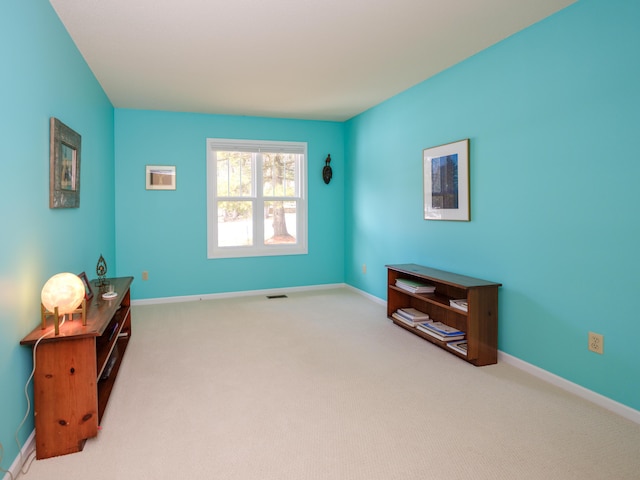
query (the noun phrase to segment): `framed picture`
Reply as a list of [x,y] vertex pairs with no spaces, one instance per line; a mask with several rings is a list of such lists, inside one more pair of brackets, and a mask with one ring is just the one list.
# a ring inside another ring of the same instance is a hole
[[85,272],[80,273],[78,276],[82,281],[84,285],[85,289],[85,299],[88,300],[92,298],[93,296],[93,292]]
[[146,190],[176,190],[176,167],[174,166],[146,165]]
[[73,130],[56,118],[50,117],[50,189],[49,204],[50,208],[78,208],[80,204],[80,173],[81,151],[81,136]]
[[429,220],[441,220],[470,221],[469,168],[469,139],[459,141],[434,147],[423,150],[424,186],[424,219]]

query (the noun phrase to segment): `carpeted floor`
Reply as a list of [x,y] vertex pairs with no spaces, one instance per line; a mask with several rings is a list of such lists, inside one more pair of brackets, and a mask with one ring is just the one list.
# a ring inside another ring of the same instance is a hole
[[33,462],[24,479],[106,480],[187,479],[248,480],[531,479],[640,479],[640,426],[504,363],[476,368],[390,323],[384,307],[347,288],[293,293],[286,298],[249,297],[133,307],[133,335],[97,439],[88,440],[82,453]]

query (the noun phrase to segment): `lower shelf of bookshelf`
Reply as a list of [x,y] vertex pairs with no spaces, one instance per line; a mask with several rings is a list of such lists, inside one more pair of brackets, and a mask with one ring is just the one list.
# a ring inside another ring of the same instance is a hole
[[434,344],[440,347],[446,351],[465,360],[469,360],[467,356],[457,351],[452,349],[447,346],[447,342],[441,341],[425,333],[418,329],[405,324],[391,317],[390,318],[394,324]]

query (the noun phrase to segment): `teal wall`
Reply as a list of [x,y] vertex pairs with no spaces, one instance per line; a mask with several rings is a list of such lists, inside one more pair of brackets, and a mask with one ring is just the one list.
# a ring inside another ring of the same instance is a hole
[[[2,228],[0,236],[0,406],[0,439],[6,452],[1,466],[6,469],[19,452],[13,435],[28,408],[23,389],[32,368],[31,349],[19,346],[20,339],[39,324],[40,290],[49,277],[62,271],[87,272],[90,277],[95,276],[95,266],[101,252],[109,260],[115,260],[114,204],[113,108],[48,2],[44,0],[3,0],[0,4],[0,60],[2,64],[0,79],[0,131],[2,135],[2,161],[4,180],[0,193]],[[82,135],[80,209],[49,209],[49,119],[53,115]],[[31,415],[19,435],[21,443],[33,431]]]
[[[19,454],[13,435],[27,407],[22,390],[32,368],[30,350],[17,344],[38,322],[40,289],[48,277],[62,270],[92,274],[99,254],[106,256],[111,274],[136,276],[132,294],[139,299],[344,282],[384,299],[387,263],[414,262],[501,282],[499,349],[633,408],[640,409],[640,361],[635,342],[640,336],[640,323],[632,303],[638,288],[640,222],[635,182],[640,173],[636,142],[640,116],[640,28],[640,4],[631,1],[584,0],[343,124],[339,123],[124,110],[114,110],[47,0],[5,0],[0,3],[0,129],[4,134],[3,165],[7,180],[0,191],[3,226],[0,244],[0,440],[5,447],[4,469]],[[206,259],[206,137],[304,141],[309,142],[309,254],[304,256],[211,260]],[[422,219],[422,148],[470,137],[472,222],[428,222]],[[48,206],[49,117],[53,115],[82,134],[81,208],[49,210]],[[173,192],[147,192],[144,186],[145,164],[170,164],[178,167],[178,189]],[[587,352],[586,335],[591,330],[605,335],[605,355]],[[333,156],[334,179],[327,187],[320,178],[327,152]],[[22,442],[34,427],[31,417],[19,434]],[[144,269],[151,275],[146,283],[139,278]]]
[[[346,282],[382,298],[386,297],[384,264],[414,262],[503,283],[500,293],[499,348],[503,351],[631,407],[640,410],[640,325],[635,301],[639,287],[640,245],[638,130],[640,126],[640,3],[628,0],[583,0],[347,122],[346,166]],[[422,220],[422,149],[466,138],[471,139],[471,222],[443,222]],[[604,356],[587,351],[588,331],[604,334]],[[362,264],[368,264],[368,273],[362,274]]]
[[[342,123],[129,110],[117,109],[115,113],[116,137],[116,242],[118,273],[136,276],[132,289],[134,299],[155,298],[338,283],[343,282],[344,250],[344,127]],[[294,141],[308,142],[308,188],[309,234],[308,255],[301,255],[235,259],[207,259],[206,174],[206,138],[227,138]],[[145,187],[145,168],[147,164],[176,165],[178,188],[174,191],[147,191]],[[330,152],[335,176],[330,185],[325,185],[321,176],[325,158]],[[149,280],[141,281],[141,271],[149,271]]]

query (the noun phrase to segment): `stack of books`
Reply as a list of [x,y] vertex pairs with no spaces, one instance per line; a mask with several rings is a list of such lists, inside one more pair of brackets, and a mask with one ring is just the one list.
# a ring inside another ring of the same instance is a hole
[[447,346],[452,349],[463,355],[467,356],[467,341],[465,340],[457,340],[459,341],[454,341],[447,343]]
[[465,338],[465,333],[440,322],[435,322],[431,320],[418,323],[416,326],[417,329],[441,341],[448,342],[457,340],[461,340]]
[[468,311],[468,304],[467,299],[450,299],[450,306],[466,312]]
[[402,278],[397,278],[395,285],[400,288],[404,290],[408,291],[412,293],[431,293],[435,292],[435,286],[420,282],[408,279]]
[[420,323],[429,320],[429,315],[425,313],[414,308],[402,308],[393,313],[392,317],[412,327],[416,326]]

